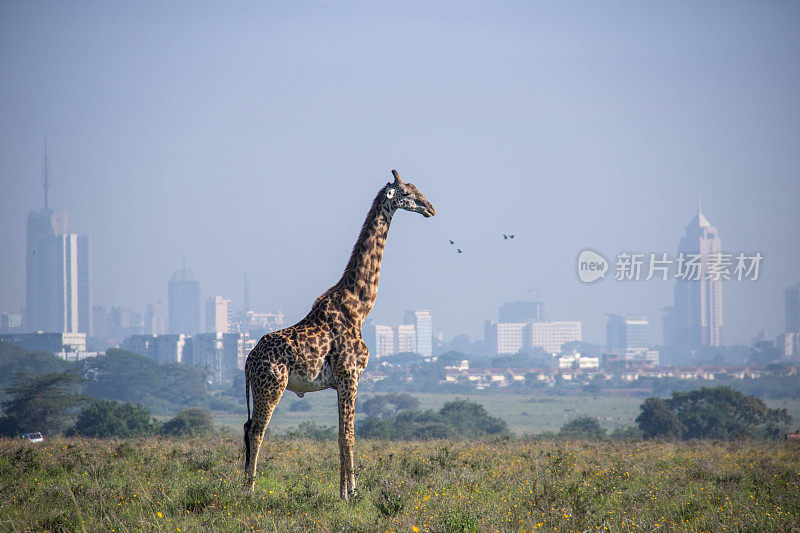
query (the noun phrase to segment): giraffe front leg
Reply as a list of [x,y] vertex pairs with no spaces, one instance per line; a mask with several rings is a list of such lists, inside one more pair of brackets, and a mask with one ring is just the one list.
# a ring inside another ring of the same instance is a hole
[[341,381],[337,388],[338,396],[339,418],[340,477],[340,497],[344,500],[351,500],[356,496],[355,483],[355,475],[353,465],[353,448],[355,439],[354,430],[354,421],[357,390],[357,379],[347,379]]

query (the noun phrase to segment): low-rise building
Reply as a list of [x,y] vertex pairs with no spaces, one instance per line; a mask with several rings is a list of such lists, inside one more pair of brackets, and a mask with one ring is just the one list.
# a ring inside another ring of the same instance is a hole
[[48,332],[43,332],[39,331],[34,333],[17,333],[0,335],[0,341],[31,351],[40,351],[52,353],[69,352],[86,352],[86,333]]

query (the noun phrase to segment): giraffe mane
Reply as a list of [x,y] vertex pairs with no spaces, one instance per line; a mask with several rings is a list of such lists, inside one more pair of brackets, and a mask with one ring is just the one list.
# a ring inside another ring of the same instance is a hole
[[359,236],[354,245],[346,267],[342,276],[339,281],[316,299],[312,307],[313,310],[321,301],[341,287],[349,272],[356,268],[356,263],[360,255],[363,251],[360,244],[366,239],[366,234],[370,227],[375,215],[380,208],[386,189],[392,184],[388,184],[382,187],[374,199],[360,230]]

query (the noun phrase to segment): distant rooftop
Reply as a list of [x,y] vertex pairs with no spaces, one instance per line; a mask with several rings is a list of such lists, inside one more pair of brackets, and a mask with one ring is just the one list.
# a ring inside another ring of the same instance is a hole
[[711,227],[710,223],[702,213],[701,209],[698,208],[697,212],[689,222],[688,227],[698,227],[700,228]]
[[175,271],[170,279],[170,282],[195,282],[197,281],[194,276],[192,270],[184,263],[181,269]]

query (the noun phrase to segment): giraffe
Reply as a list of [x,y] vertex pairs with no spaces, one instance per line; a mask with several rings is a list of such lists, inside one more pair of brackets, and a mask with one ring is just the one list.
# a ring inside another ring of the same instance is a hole
[[[245,364],[246,401],[248,407],[248,419],[244,426],[245,460],[245,485],[254,490],[257,459],[265,431],[275,408],[287,388],[302,398],[306,392],[335,388],[338,398],[340,469],[340,498],[350,500],[356,496],[353,462],[355,404],[359,377],[367,365],[369,352],[361,334],[362,326],[376,299],[382,258],[390,223],[395,212],[399,209],[420,213],[427,218],[436,214],[434,208],[412,183],[404,183],[395,169],[391,171],[395,181],[386,184],[374,199],[341,279],[316,300],[307,316],[295,325],[263,336],[249,354]],[[250,411],[250,388],[253,394],[252,418]]]

